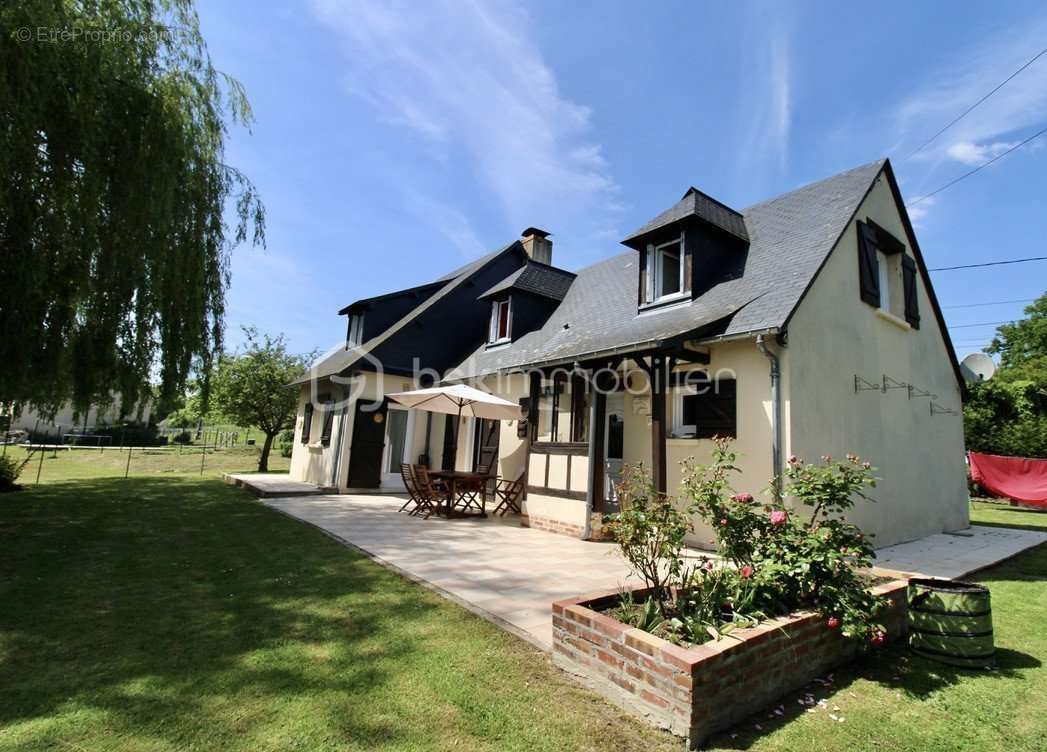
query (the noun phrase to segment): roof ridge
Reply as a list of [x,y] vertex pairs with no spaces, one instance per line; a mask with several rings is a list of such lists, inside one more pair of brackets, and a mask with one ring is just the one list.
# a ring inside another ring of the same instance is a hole
[[808,190],[837,179],[875,166],[880,170],[888,162],[888,158],[881,158],[802,185],[753,204],[743,210],[743,215],[754,209],[767,205],[796,193]]

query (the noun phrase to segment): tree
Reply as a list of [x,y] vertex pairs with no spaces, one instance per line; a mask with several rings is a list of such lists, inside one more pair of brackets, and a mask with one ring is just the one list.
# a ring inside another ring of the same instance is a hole
[[274,338],[259,334],[256,329],[244,327],[248,345],[242,354],[223,357],[219,360],[212,379],[212,408],[240,425],[258,427],[265,435],[258,466],[259,473],[267,471],[269,454],[275,437],[282,431],[293,427],[297,413],[298,391],[288,385],[300,376],[314,357],[288,354],[283,335]]
[[1000,356],[1001,374],[1007,380],[1047,380],[1047,292],[1024,309],[1025,318],[1013,323],[999,326],[992,342],[986,350],[989,354],[996,354]]
[[1001,325],[986,352],[1000,356],[1000,364],[992,381],[971,386],[970,395],[964,407],[965,436],[968,449],[1003,455],[1033,457],[1047,457],[1047,293],[1025,309],[1026,317],[1014,323]]
[[179,395],[194,369],[206,373],[221,347],[231,247],[248,240],[264,245],[264,209],[249,178],[223,161],[228,124],[249,125],[253,116],[241,85],[212,66],[191,0],[24,0],[0,5],[0,274],[0,399],[53,410],[70,400],[79,412],[92,403],[109,405],[118,393],[123,405],[136,405],[158,377],[161,411]]

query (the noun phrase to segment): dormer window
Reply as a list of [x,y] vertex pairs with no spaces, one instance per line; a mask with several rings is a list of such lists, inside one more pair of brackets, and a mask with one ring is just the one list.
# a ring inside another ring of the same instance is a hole
[[363,330],[364,316],[362,312],[361,313],[351,314],[349,317],[347,339],[347,348],[359,347],[363,341]]
[[652,303],[661,302],[682,296],[685,290],[684,269],[684,237],[682,233],[678,238],[659,245],[649,244],[647,250],[648,287],[647,294],[647,302]]
[[507,299],[493,301],[489,329],[488,345],[492,345],[510,342],[511,334],[511,298]]

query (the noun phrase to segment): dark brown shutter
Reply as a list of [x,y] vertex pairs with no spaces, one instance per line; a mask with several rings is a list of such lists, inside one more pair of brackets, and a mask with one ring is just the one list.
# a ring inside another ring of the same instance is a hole
[[642,305],[647,302],[646,296],[648,287],[647,280],[648,273],[647,264],[648,249],[643,249],[638,252],[639,258],[638,289],[638,305]]
[[323,422],[321,438],[321,444],[325,447],[330,445],[333,428],[334,408],[334,403],[329,402],[324,404],[323,409],[323,413],[324,417]]
[[879,276],[878,267],[877,248],[874,229],[860,220],[857,224],[858,236],[858,256],[860,283],[860,294],[862,301],[878,307],[880,303]]
[[916,265],[912,258],[904,254],[901,258],[902,265],[905,313],[905,319],[914,329],[918,329],[920,320],[918,302]]
[[312,403],[306,403],[304,410],[303,426],[301,436],[301,443],[306,445],[309,441],[314,408]]

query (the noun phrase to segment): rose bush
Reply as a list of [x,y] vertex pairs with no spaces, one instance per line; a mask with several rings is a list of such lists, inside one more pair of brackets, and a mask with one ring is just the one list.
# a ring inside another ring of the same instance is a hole
[[[825,617],[827,627],[880,646],[885,640],[884,628],[874,620],[881,603],[868,591],[869,581],[862,571],[872,565],[873,551],[869,538],[842,517],[875,481],[871,465],[852,454],[840,463],[825,455],[817,466],[792,457],[782,476],[771,483],[769,501],[761,505],[749,493],[735,493],[729,480],[739,471],[729,440],[716,439],[710,464],[685,463],[680,500],[655,492],[643,468],[633,469],[619,491],[623,510],[610,518],[610,527],[626,558],[651,590],[660,618],[658,631],[689,642],[700,641],[739,625],[801,609],[815,609]],[[704,559],[688,565],[684,557],[684,542],[696,515],[712,528],[722,565]],[[778,489],[795,502],[789,507],[774,493]],[[619,617],[629,620],[627,607]]]

